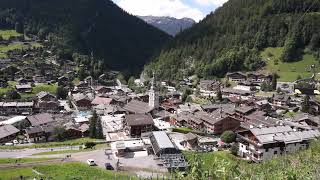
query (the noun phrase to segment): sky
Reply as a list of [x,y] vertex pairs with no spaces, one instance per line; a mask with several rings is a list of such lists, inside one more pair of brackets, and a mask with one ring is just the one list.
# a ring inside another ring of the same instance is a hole
[[228,0],[113,0],[116,4],[129,13],[134,15],[149,16],[147,15],[160,16],[168,16],[178,18],[182,18],[186,17],[191,18],[198,22],[202,19],[208,14],[213,11]]

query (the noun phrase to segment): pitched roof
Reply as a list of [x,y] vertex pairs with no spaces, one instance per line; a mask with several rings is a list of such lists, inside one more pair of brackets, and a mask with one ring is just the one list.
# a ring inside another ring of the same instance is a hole
[[114,99],[108,98],[107,98],[96,96],[98,97],[94,97],[96,98],[91,102],[91,104],[96,105],[102,104],[109,105],[112,101]]
[[49,123],[54,122],[54,120],[51,115],[47,113],[42,113],[44,114],[39,114],[31,116],[28,116],[27,119],[31,124],[32,126],[36,126],[45,124]]
[[154,123],[153,119],[152,119],[151,115],[147,114],[149,115],[143,114],[130,114],[125,116],[125,120],[127,124],[127,125],[131,126],[148,125],[153,125]]
[[124,109],[130,112],[135,113],[141,113],[139,114],[147,113],[153,110],[152,109],[149,105],[150,104],[140,101],[136,100],[133,100],[128,103],[128,104],[124,106]]
[[3,125],[5,126],[0,126],[0,139],[4,138],[11,135],[18,133],[19,131],[18,129],[11,125]]
[[52,94],[48,92],[42,91],[40,92],[36,95],[39,99],[41,99],[48,95],[54,98],[56,97]]

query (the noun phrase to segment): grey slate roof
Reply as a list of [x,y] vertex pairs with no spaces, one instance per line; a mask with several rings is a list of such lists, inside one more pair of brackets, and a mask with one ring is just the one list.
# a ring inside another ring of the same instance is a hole
[[152,134],[156,141],[158,145],[159,149],[171,148],[175,148],[175,147],[172,142],[169,138],[167,134],[165,133],[167,132],[161,131],[154,131],[156,132],[152,132],[154,133]]
[[4,138],[11,135],[18,133],[19,131],[18,129],[11,125],[3,125],[5,126],[0,126],[0,139]]
[[31,124],[32,126],[36,126],[46,124],[53,122],[54,122],[54,120],[51,115],[47,113],[42,113],[44,114],[39,114],[31,116],[28,116],[27,119]]
[[153,119],[152,119],[151,115],[141,114],[130,114],[125,116],[125,120],[127,124],[127,125],[132,126],[149,125],[153,125],[154,123]]
[[141,101],[133,100],[128,103],[128,104],[124,106],[124,109],[130,112],[135,113],[141,113],[139,114],[147,113],[153,110],[152,109],[150,106],[149,108],[149,104]]

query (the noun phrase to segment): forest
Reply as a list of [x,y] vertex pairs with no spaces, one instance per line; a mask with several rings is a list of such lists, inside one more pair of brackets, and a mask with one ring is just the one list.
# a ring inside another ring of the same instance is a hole
[[187,30],[182,32],[171,41],[153,58],[152,62],[145,66],[145,71],[148,73],[153,70],[157,71],[160,77],[167,80],[179,80],[187,76],[195,74],[202,78],[223,77],[226,72],[237,71],[253,71],[261,68],[265,65],[267,60],[261,57],[261,51],[266,48],[271,47],[285,47],[281,59],[285,62],[291,62],[300,60],[303,54],[304,49],[310,49],[319,60],[320,50],[320,1],[318,0],[244,0],[230,0],[199,23]]
[[73,59],[74,55],[93,56],[91,60],[86,59],[79,63],[85,64],[88,69],[94,70],[98,74],[107,69],[118,70],[128,74],[140,72],[143,66],[152,56],[166,41],[170,39],[170,36],[159,30],[147,24],[143,21],[125,12],[109,0],[10,0],[0,0],[0,29],[15,29],[21,33],[37,36],[41,40],[48,40],[52,45],[52,51],[59,55],[60,59]]

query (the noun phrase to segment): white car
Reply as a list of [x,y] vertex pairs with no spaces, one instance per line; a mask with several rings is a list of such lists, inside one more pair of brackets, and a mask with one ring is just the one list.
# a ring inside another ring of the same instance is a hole
[[94,160],[92,159],[88,159],[87,162],[88,165],[91,166],[95,166],[96,164]]

